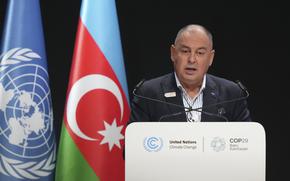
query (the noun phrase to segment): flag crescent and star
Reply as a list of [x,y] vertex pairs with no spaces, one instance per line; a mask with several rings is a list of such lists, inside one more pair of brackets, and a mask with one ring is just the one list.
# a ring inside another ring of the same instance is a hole
[[67,90],[66,105],[64,111],[64,123],[62,128],[58,153],[56,173],[56,181],[63,181],[80,180],[93,181],[98,180],[107,181],[116,180],[121,181],[125,180],[125,165],[123,156],[124,148],[125,128],[130,115],[130,111],[126,78],[125,69],[123,58],[117,13],[115,5],[115,0],[96,0],[92,1],[88,0],[83,0],[80,15],[75,43],[74,52],[69,81]]
[[[121,118],[122,120],[123,112],[123,102],[121,93],[118,87],[114,82],[114,81],[107,77],[99,74],[94,74],[96,75],[92,75],[86,76],[77,81],[73,86],[71,90],[68,98],[66,112],[68,116],[67,117],[68,124],[72,131],[79,137],[83,139],[88,140],[95,141],[96,139],[88,136],[84,133],[81,130],[78,126],[75,114],[76,112],[78,103],[81,98],[87,93],[92,90],[97,89],[101,89],[106,90],[113,94],[117,99],[121,110]],[[93,81],[96,84],[92,84]],[[71,112],[71,114],[67,113]]]

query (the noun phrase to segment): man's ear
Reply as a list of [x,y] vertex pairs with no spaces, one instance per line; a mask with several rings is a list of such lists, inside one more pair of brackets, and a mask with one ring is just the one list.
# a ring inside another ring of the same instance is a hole
[[213,62],[215,53],[215,50],[211,50],[210,54],[211,52],[210,59],[209,66],[211,66]]
[[175,46],[172,44],[170,48],[171,56],[171,61],[174,62],[175,62],[175,58],[176,50]]

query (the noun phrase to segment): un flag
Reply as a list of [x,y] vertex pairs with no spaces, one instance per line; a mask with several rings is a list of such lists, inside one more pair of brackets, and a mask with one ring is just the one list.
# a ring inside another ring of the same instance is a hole
[[9,0],[1,45],[0,66],[0,164],[0,180],[14,181],[23,180],[53,180],[54,176],[55,160],[55,139],[53,125],[53,116],[51,96],[49,85],[49,76],[48,76],[44,41],[39,3],[39,0]]

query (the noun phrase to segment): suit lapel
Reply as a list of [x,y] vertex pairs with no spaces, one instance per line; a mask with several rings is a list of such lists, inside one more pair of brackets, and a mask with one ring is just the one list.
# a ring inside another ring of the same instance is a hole
[[[203,92],[203,107],[217,103],[218,101],[217,96],[218,98],[219,93],[216,87],[216,85],[213,81],[210,76],[207,76],[206,79],[206,86]],[[213,122],[218,121],[217,118],[217,117],[207,115],[203,113],[202,112],[201,119],[204,122]],[[213,107],[205,108],[201,111],[205,111],[207,112],[216,114],[217,112],[217,106],[211,106]]]
[[[168,102],[179,105],[183,106],[183,101],[182,99],[180,90],[177,87],[174,75],[174,73],[171,73],[162,80],[161,83],[162,92],[165,100]],[[186,121],[186,117],[185,113],[183,113],[176,116],[173,116],[168,119],[170,121]],[[183,110],[185,109],[174,106],[168,105],[167,106],[171,115],[175,113],[185,111]],[[175,97],[174,95],[175,92]]]
[[[175,79],[174,73],[172,73],[167,76],[161,81],[162,95],[164,97],[165,101],[175,104],[183,106],[183,102],[180,90],[177,87]],[[203,107],[214,104],[218,102],[218,99],[219,93],[215,83],[209,75],[207,75],[206,82],[206,86],[203,92]],[[203,113],[202,113],[201,117],[201,121],[204,122],[209,122],[224,121],[214,116],[210,116]],[[168,118],[167,120],[165,119],[162,121],[187,121],[185,112],[177,116],[173,116]],[[174,106],[167,105],[169,112],[169,114],[173,114],[175,113],[185,111],[183,110],[185,109]],[[218,106],[213,106],[211,107],[205,108],[202,110],[210,113],[217,114],[218,110]],[[171,93],[175,92],[176,96],[169,97],[165,97],[166,92],[167,93]]]

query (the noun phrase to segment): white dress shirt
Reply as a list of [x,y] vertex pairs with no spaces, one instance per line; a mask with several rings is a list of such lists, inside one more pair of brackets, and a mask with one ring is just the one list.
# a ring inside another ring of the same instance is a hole
[[[176,74],[177,73],[174,73],[176,81],[177,86],[181,91],[181,95],[183,99],[184,108],[185,107],[189,108],[190,107],[194,109],[195,108],[197,108],[202,107],[203,103],[203,91],[205,87],[206,81],[206,74],[203,79],[202,85],[198,93],[195,97],[191,98],[188,94],[184,88],[181,84]],[[186,112],[187,119],[188,122],[200,122],[201,120],[201,112],[193,111],[189,112]],[[184,110],[186,111],[186,109]]]

